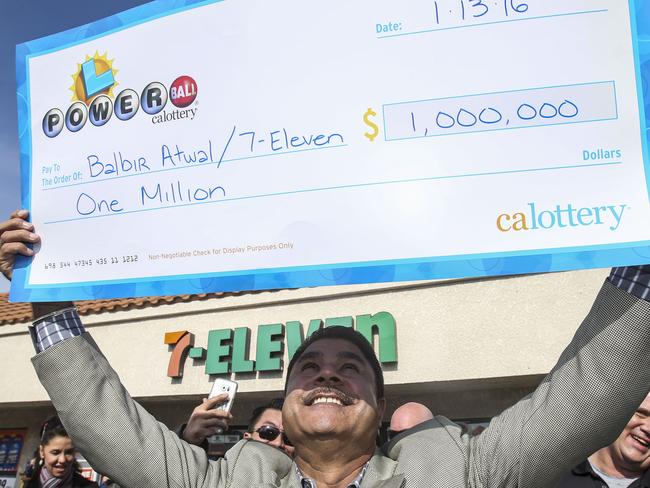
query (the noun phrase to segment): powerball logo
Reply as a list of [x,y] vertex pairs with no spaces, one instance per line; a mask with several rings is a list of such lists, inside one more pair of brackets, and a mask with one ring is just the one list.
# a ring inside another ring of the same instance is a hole
[[625,211],[631,209],[627,204],[608,205],[589,207],[577,207],[570,203],[549,208],[539,208],[536,203],[532,202],[527,204],[526,208],[515,212],[501,213],[496,220],[496,227],[501,232],[512,232],[528,231],[597,226],[605,225],[611,231],[616,231],[621,224]]
[[[134,117],[140,108],[149,116],[154,124],[183,119],[193,120],[198,110],[196,100],[198,89],[197,82],[189,75],[180,75],[167,87],[159,81],[152,81],[138,91],[133,88],[124,88],[115,96],[116,88],[118,84],[116,77],[118,71],[114,66],[114,59],[109,59],[107,52],[101,55],[96,51],[93,56],[87,55],[83,63],[78,63],[76,71],[72,76],[72,104],[64,111],[57,107],[47,110],[42,121],[42,128],[45,135],[50,138],[58,136],[65,128],[72,133],[80,131],[88,121],[93,125],[99,127],[108,123],[114,116],[120,121],[127,121]],[[164,110],[169,100],[176,109]]]

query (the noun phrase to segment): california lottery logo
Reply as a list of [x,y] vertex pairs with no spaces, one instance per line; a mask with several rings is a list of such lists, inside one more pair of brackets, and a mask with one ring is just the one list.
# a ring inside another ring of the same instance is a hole
[[[50,138],[58,136],[65,128],[72,133],[80,131],[88,122],[97,127],[107,124],[113,116],[122,121],[127,121],[133,118],[141,107],[143,112],[151,117],[151,122],[155,124],[184,119],[192,120],[196,116],[197,108],[195,103],[198,91],[197,83],[191,76],[185,75],[179,76],[170,84],[169,89],[161,82],[153,81],[147,84],[139,93],[131,88],[122,89],[115,97],[114,93],[118,83],[115,75],[119,72],[114,66],[114,60],[108,58],[107,52],[100,56],[97,51],[93,56],[86,55],[84,62],[78,64],[76,72],[72,76],[73,82],[69,89],[73,92],[72,103],[65,112],[58,108],[52,108],[45,113],[42,122],[42,128],[45,135]],[[169,100],[176,109],[164,110]]]
[[496,220],[496,227],[501,232],[513,232],[584,227],[603,225],[611,231],[616,231],[621,224],[626,209],[628,214],[631,209],[629,205],[625,204],[580,207],[570,203],[543,208],[534,202],[529,202],[526,208],[513,212],[500,213]]

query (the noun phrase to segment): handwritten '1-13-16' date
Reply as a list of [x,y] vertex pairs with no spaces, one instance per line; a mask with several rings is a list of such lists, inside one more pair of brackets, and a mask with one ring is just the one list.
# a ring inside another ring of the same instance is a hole
[[457,5],[458,9],[457,14],[461,20],[477,19],[484,16],[496,8],[497,15],[507,17],[528,12],[529,8],[529,2],[521,0],[502,0],[502,2],[489,0],[457,0],[457,4],[452,1],[439,0],[434,2],[434,11],[436,24],[441,24],[442,18],[445,13],[453,14]]
[[49,262],[44,264],[44,269],[48,270],[51,269],[62,269],[74,267],[78,268],[81,267],[89,267],[97,265],[99,266],[108,265],[112,265],[134,263],[139,260],[139,255],[135,254],[133,255],[116,256],[93,258],[82,258],[71,261],[67,261]]

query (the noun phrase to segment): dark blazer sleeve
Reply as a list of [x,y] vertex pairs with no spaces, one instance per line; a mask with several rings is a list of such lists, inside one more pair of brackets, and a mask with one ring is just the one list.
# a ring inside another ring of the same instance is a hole
[[66,340],[35,356],[32,360],[40,380],[47,391],[63,423],[75,444],[97,471],[107,475],[121,486],[144,488],[185,487],[225,487],[228,470],[228,460],[209,461],[204,451],[183,441],[132,399],[88,333]]
[[538,488],[555,486],[563,475],[593,452],[614,441],[645,397],[650,387],[650,304],[624,292],[606,281],[588,315],[550,373],[544,379],[535,392],[495,418],[482,434],[470,440],[468,465],[469,485],[478,488]]
[[72,486],[74,488],[99,488],[99,485],[95,482],[89,480],[85,478],[79,473],[74,472]]

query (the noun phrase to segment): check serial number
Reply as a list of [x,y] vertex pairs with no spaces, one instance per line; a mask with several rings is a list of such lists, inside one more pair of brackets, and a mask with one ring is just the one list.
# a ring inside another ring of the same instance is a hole
[[139,258],[139,254],[135,254],[131,255],[116,256],[100,257],[95,257],[81,258],[72,260],[47,262],[43,265],[45,270],[72,268],[76,268],[111,265],[121,265],[138,262]]

